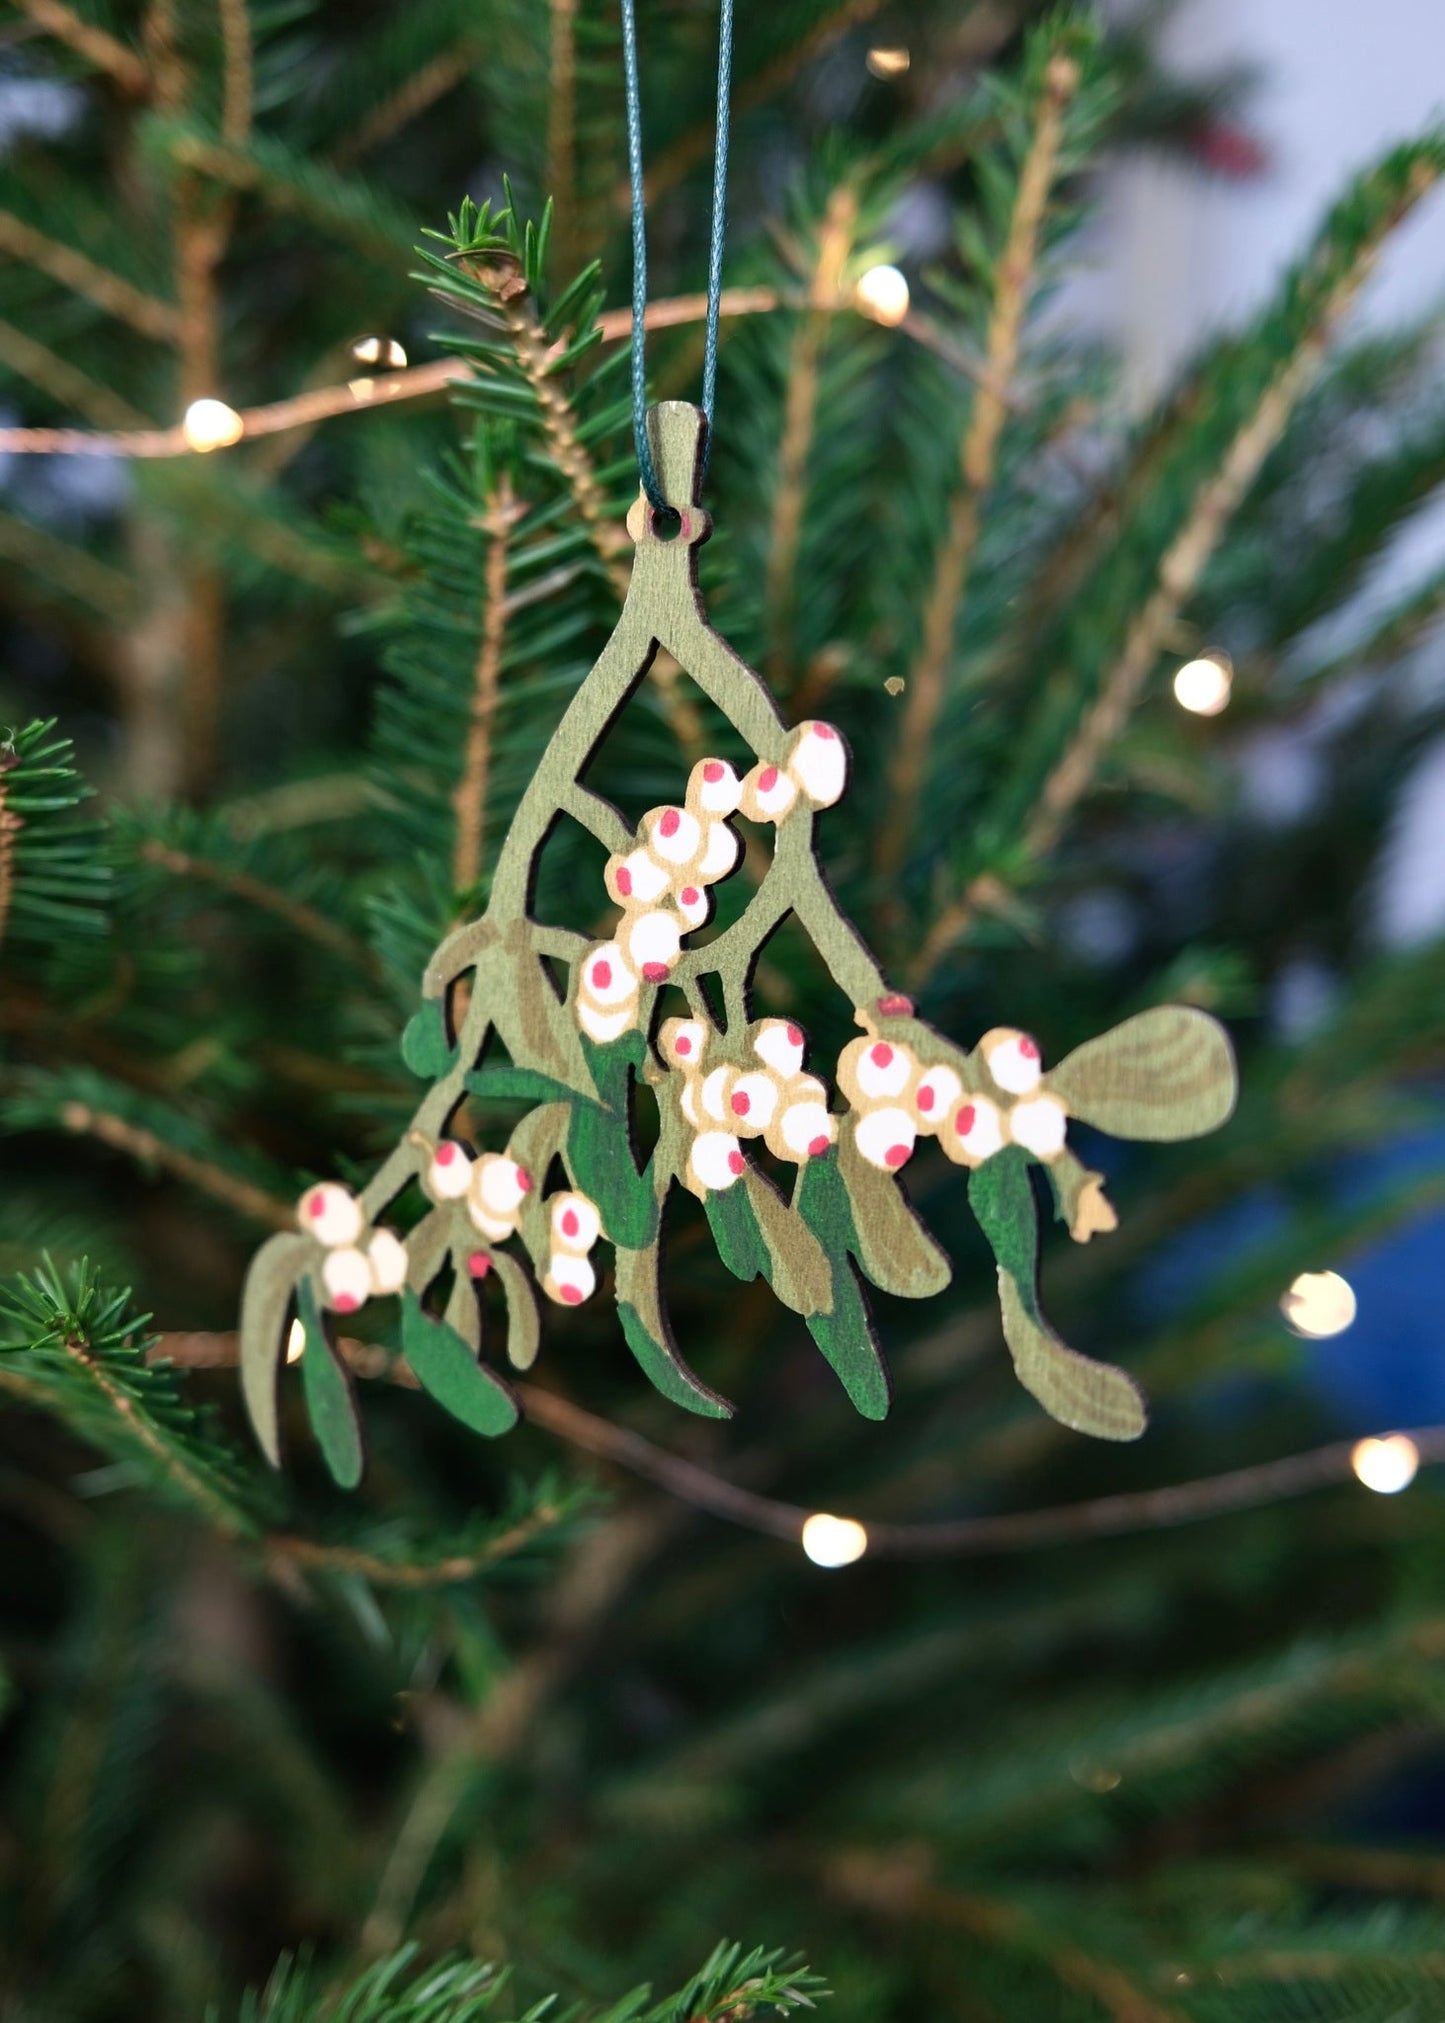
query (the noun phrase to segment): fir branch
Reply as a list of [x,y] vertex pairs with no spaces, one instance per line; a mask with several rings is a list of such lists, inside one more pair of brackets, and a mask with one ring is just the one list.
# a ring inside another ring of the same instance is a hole
[[22,819],[10,805],[6,776],[22,763],[14,751],[0,753],[0,944],[8,926],[15,885],[17,835],[23,825]]
[[223,54],[223,97],[221,131],[223,141],[230,146],[243,147],[250,136],[253,117],[254,81],[254,60],[248,0],[217,0],[222,34]]
[[369,112],[353,132],[331,150],[331,160],[337,168],[347,168],[387,141],[462,82],[470,70],[475,54],[471,42],[463,41],[433,56]]
[[143,99],[150,95],[151,79],[145,63],[128,46],[106,31],[82,18],[62,0],[15,0],[15,4],[43,31],[66,45],[107,76],[132,98]]
[[557,255],[564,272],[573,266],[572,249],[576,225],[577,182],[576,169],[576,30],[577,0],[549,0],[550,48],[550,72],[546,153],[547,177],[545,186],[557,207]]
[[821,354],[842,288],[843,273],[852,250],[858,215],[857,193],[851,183],[844,182],[831,193],[821,226],[808,293],[809,305],[794,334],[787,369],[784,412],[767,555],[764,602],[771,643],[768,663],[775,678],[789,668],[796,568],[807,490],[807,468],[815,424]]
[[996,265],[985,348],[986,364],[961,448],[959,482],[951,500],[946,534],[936,557],[919,650],[909,674],[903,722],[890,775],[890,810],[880,829],[876,864],[881,879],[893,879],[904,859],[918,806],[919,792],[944,697],[944,682],[966,596],[971,561],[980,533],[983,503],[992,482],[1038,256],[1039,245],[1058,165],[1067,109],[1081,81],[1080,67],[1074,58],[1057,52],[1046,66],[1031,141],[1024,159],[1004,250]]
[[118,629],[132,625],[135,615],[135,590],[129,576],[53,533],[15,515],[0,512],[0,557],[46,579],[63,595],[83,604]]
[[507,617],[506,585],[510,533],[520,513],[508,474],[503,470],[485,504],[481,525],[488,538],[483,584],[483,621],[474,679],[461,776],[452,798],[456,824],[452,863],[452,886],[457,895],[473,893],[479,881],[483,862],[492,735]]
[[501,1562],[515,1558],[560,1525],[572,1513],[563,1505],[544,1502],[528,1515],[488,1539],[473,1551],[449,1553],[433,1559],[412,1560],[388,1557],[364,1549],[281,1533],[270,1534],[265,1543],[270,1560],[307,1571],[338,1574],[363,1579],[375,1587],[399,1590],[428,1590],[470,1582]]
[[153,297],[74,248],[53,239],[10,212],[0,211],[0,250],[27,263],[115,319],[124,322],[144,336],[163,343],[173,343],[179,336],[180,318],[177,308]]
[[172,875],[209,884],[268,913],[317,946],[372,975],[379,973],[379,966],[371,948],[318,909],[295,898],[277,886],[249,872],[232,868],[152,838],[139,843],[137,853],[141,860]]
[[81,1101],[63,1101],[58,1110],[58,1122],[71,1133],[92,1137],[129,1156],[145,1167],[166,1171],[247,1218],[276,1229],[291,1230],[296,1227],[295,1208],[213,1162],[167,1142],[155,1132],[135,1124],[112,1111],[99,1110]]
[[127,430],[146,427],[146,417],[110,387],[97,381],[24,330],[0,320],[0,362],[69,408],[75,408],[102,429]]

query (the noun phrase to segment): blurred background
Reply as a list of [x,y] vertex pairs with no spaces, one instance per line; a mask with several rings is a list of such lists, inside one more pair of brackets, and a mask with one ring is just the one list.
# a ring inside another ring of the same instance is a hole
[[[1091,1444],[1047,1421],[1008,1368],[990,1258],[953,1169],[920,1151],[908,1187],[956,1267],[936,1302],[876,1301],[897,1395],[882,1427],[857,1419],[795,1316],[724,1274],[700,1217],[678,1214],[669,1273],[677,1339],[739,1411],[727,1427],[688,1419],[631,1366],[607,1296],[547,1331],[527,1426],[484,1444],[408,1390],[384,1304],[356,1317],[370,1473],[351,1496],[328,1483],[289,1373],[284,1477],[256,1458],[237,1403],[235,1319],[246,1259],[316,1177],[366,1178],[419,1100],[398,1045],[432,946],[485,904],[497,844],[559,714],[613,626],[630,563],[626,156],[616,7],[509,0],[0,0],[0,834],[0,2019],[436,2023],[680,1984],[722,1937],[808,1955],[842,2023],[928,2014],[1014,2023],[1406,2023],[1445,2017],[1442,1503],[1428,1461],[1445,1450],[1440,1261],[1445,1251],[1445,779],[1441,71],[1445,23],[1426,0],[1184,0],[1172,7],[795,0],[739,9],[726,308],[703,586],[712,618],[794,716],[835,720],[855,757],[849,804],[819,830],[839,898],[923,1016],[966,1046],[999,1023],[1036,1033],[1048,1062],[1152,1003],[1188,1001],[1226,1021],[1244,1092],[1224,1132],[1180,1147],[1084,1139],[1121,1226],[1078,1247],[1042,1206],[1044,1299],[1066,1338],[1138,1375],[1154,1417],[1137,1446]],[[697,398],[713,138],[714,9],[640,5],[657,396]],[[952,1550],[816,1566],[795,1543],[728,1524],[638,1472],[629,1432],[727,1484],[866,1522],[962,1524]],[[631,815],[680,791],[693,712],[706,749],[726,734],[687,683],[642,691],[597,778]],[[436,289],[463,196],[552,222],[518,289]],[[769,944],[757,1007],[799,1019],[827,1060],[852,1029],[804,934]],[[406,1944],[505,1966],[511,1984],[470,1997],[344,1992]],[[601,859],[559,834],[542,898],[582,928]],[[1167,1505],[1097,1502],[1243,1471],[1169,1525]],[[668,2013],[732,2023],[752,1998],[711,1982]],[[240,2006],[298,1948],[308,1977]],[[991,1520],[1065,1511],[1034,1543]]]

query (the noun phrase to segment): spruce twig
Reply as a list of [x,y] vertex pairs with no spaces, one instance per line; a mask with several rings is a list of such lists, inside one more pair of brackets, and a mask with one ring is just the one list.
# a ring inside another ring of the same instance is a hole
[[64,1128],[77,1135],[91,1136],[143,1164],[166,1171],[219,1202],[254,1221],[282,1231],[295,1228],[295,1208],[214,1163],[166,1142],[157,1134],[114,1113],[77,1101],[68,1101],[60,1106],[58,1120]]
[[27,263],[115,319],[125,323],[144,336],[166,344],[176,340],[180,327],[180,310],[142,290],[74,248],[52,238],[10,212],[0,211],[0,251]]
[[371,948],[318,909],[292,896],[280,887],[249,872],[234,869],[155,839],[147,839],[140,844],[137,853],[142,860],[174,876],[213,886],[276,917],[308,941],[375,977],[380,971]]
[[571,272],[576,229],[577,185],[576,162],[576,30],[577,0],[549,0],[548,13],[550,32],[546,187],[555,203],[557,254],[563,272]]
[[94,23],[86,21],[62,0],[15,0],[15,4],[43,31],[55,37],[107,76],[132,98],[143,99],[149,95],[151,79],[145,63],[130,47]]
[[452,888],[457,895],[472,893],[480,878],[483,860],[493,724],[497,704],[500,669],[508,613],[506,595],[510,532],[519,513],[509,474],[503,471],[486,503],[481,525],[488,538],[484,575],[482,631],[476,665],[461,777],[453,794],[455,829],[452,868]]
[[330,159],[337,168],[347,168],[394,136],[464,80],[473,65],[474,49],[470,41],[462,41],[434,56],[378,103],[348,136],[332,149]]
[[904,715],[890,778],[889,812],[880,829],[876,863],[881,880],[893,879],[906,854],[928,756],[944,697],[944,683],[967,590],[970,566],[981,528],[983,503],[992,482],[1038,256],[1039,243],[1055,179],[1067,108],[1081,80],[1078,62],[1060,52],[1047,65],[1031,142],[1024,160],[1004,251],[997,264],[985,349],[986,362],[961,448],[959,482],[950,502],[947,530],[935,560],[919,649],[909,674]]
[[146,428],[148,418],[112,388],[95,379],[31,335],[8,322],[0,321],[0,362],[67,407],[75,409],[103,430],[126,430]]
[[228,145],[243,146],[250,136],[253,114],[254,80],[254,61],[248,0],[218,0],[224,58],[223,75],[222,138]]

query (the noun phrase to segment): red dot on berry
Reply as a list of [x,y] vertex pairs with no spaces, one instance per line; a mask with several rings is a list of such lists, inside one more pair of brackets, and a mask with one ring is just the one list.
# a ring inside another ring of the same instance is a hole
[[770,793],[778,782],[778,769],[772,765],[763,769],[758,778],[758,786],[760,791],[764,793]]
[[1040,1052],[1037,1042],[1027,1035],[1021,1035],[1017,1044],[1019,1052],[1024,1059],[1032,1061],[1039,1059]]
[[692,1043],[690,1037],[682,1036],[675,1041],[675,1051],[680,1056],[686,1056],[692,1053]]
[[570,1238],[575,1238],[579,1231],[579,1220],[575,1210],[568,1208],[564,1213],[561,1219],[561,1227],[563,1234]]
[[452,1162],[457,1148],[450,1142],[443,1142],[437,1146],[435,1154],[436,1164],[446,1166]]
[[663,812],[659,825],[660,833],[665,837],[672,837],[680,827],[680,814],[675,808],[668,808]]
[[713,760],[706,763],[704,767],[704,779],[709,783],[715,784],[724,777],[724,768],[721,762]]
[[525,1195],[531,1191],[533,1184],[531,1174],[519,1166],[515,1170],[515,1176],[516,1184],[520,1192]]
[[745,1159],[739,1150],[729,1152],[728,1159],[729,1171],[734,1175],[741,1175],[745,1168]]
[[668,968],[665,963],[654,961],[642,964],[642,972],[645,979],[654,983],[664,981],[668,974]]
[[619,868],[616,874],[616,883],[618,891],[624,896],[630,896],[632,892],[632,877],[630,872],[625,866]]
[[566,1303],[575,1305],[581,1302],[583,1296],[580,1288],[576,1285],[568,1284],[560,1287],[561,1297]]
[[335,1298],[333,1304],[336,1311],[342,1313],[348,1313],[357,1309],[359,1303],[355,1296],[349,1293],[340,1293]]
[[896,1169],[902,1166],[911,1156],[911,1148],[901,1143],[889,1147],[885,1155],[885,1162],[890,1169]]
[[831,725],[823,722],[818,722],[813,727],[816,735],[821,739],[830,740],[836,738],[837,732]]
[[893,1049],[887,1042],[879,1042],[870,1050],[870,1058],[873,1064],[880,1068],[886,1068],[891,1064],[893,1057]]
[[468,1260],[468,1272],[471,1277],[478,1280],[484,1279],[489,1273],[491,1266],[491,1258],[487,1253],[476,1252],[471,1254]]
[[935,1098],[933,1089],[924,1084],[917,1092],[917,1104],[919,1109],[925,1112],[931,1111]]
[[682,905],[689,908],[696,906],[700,900],[700,895],[696,887],[690,886],[684,888],[680,896]]
[[734,1113],[740,1116],[746,1116],[750,1109],[750,1099],[746,1092],[735,1092],[731,1099],[731,1107]]
[[914,1010],[913,1000],[902,994],[892,994],[879,1000],[878,1011],[884,1016],[911,1015]]
[[801,1030],[796,1025],[790,1024],[786,1028],[788,1041],[793,1047],[801,1047],[805,1041]]
[[808,1149],[811,1156],[818,1156],[826,1152],[829,1148],[830,1141],[827,1135],[821,1134],[811,1141]]
[[613,978],[612,966],[606,960],[600,960],[593,965],[592,978],[595,987],[600,990],[607,989],[611,985]]
[[307,1213],[314,1218],[320,1218],[324,1212],[324,1201],[319,1193],[310,1198],[307,1204]]
[[976,1110],[974,1105],[968,1104],[962,1107],[957,1114],[955,1121],[955,1129],[960,1136],[966,1136],[973,1130],[976,1119]]

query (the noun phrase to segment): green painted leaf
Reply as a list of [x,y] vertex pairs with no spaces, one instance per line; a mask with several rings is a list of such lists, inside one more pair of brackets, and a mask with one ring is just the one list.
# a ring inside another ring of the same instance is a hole
[[743,1185],[736,1184],[721,1191],[709,1190],[704,1200],[704,1207],[719,1255],[726,1268],[741,1281],[749,1284],[761,1276],[769,1276],[769,1257],[753,1209]]
[[401,1049],[404,1064],[419,1078],[430,1081],[441,1079],[453,1063],[454,1051],[447,1040],[443,1002],[439,997],[426,1000],[408,1022],[402,1034]]
[[969,1184],[969,1202],[993,1249],[999,1268],[999,1293],[1004,1332],[1020,1382],[1058,1422],[1095,1437],[1116,1440],[1136,1439],[1145,1429],[1147,1415],[1142,1394],[1127,1373],[1071,1350],[1055,1333],[1040,1308],[1037,1286],[1038,1218],[1024,1153],[1011,1147],[972,1171]]
[[703,1416],[724,1419],[732,1417],[734,1406],[695,1375],[678,1352],[661,1299],[659,1279],[659,1244],[655,1241],[640,1249],[616,1249],[616,1293],[618,1317],[633,1355],[653,1386],[670,1401]]
[[871,1165],[858,1151],[851,1133],[844,1133],[837,1150],[838,1167],[848,1194],[859,1260],[867,1277],[876,1285],[898,1297],[918,1299],[933,1296],[947,1288],[952,1276],[950,1259],[926,1229],[894,1176]]
[[[402,1348],[407,1361],[428,1394],[457,1420],[485,1437],[496,1437],[513,1429],[519,1417],[518,1405],[508,1386],[476,1358],[471,1348],[451,1324],[431,1318],[410,1288],[403,1295]],[[469,1283],[462,1290],[476,1303]]]
[[540,1347],[541,1323],[535,1287],[520,1263],[506,1252],[499,1249],[492,1252],[492,1267],[503,1287],[508,1309],[507,1357],[513,1367],[522,1370],[530,1368],[535,1361]]
[[307,1412],[326,1465],[340,1487],[353,1490],[362,1478],[364,1457],[360,1420],[352,1377],[332,1345],[309,1277],[303,1277],[297,1288],[297,1306],[305,1337],[301,1367]]
[[605,1233],[615,1244],[636,1249],[644,1248],[654,1237],[658,1221],[658,1204],[650,1179],[638,1172],[634,1158],[627,1115],[580,1099],[573,1103],[568,1138],[568,1163],[578,1188],[597,1204]]
[[523,1101],[533,1103],[548,1103],[560,1100],[570,1102],[575,1100],[574,1092],[553,1077],[529,1068],[498,1064],[469,1073],[465,1079],[465,1087],[482,1099]]
[[847,1191],[835,1154],[830,1153],[808,1160],[792,1203],[795,1211],[816,1236],[831,1268],[831,1302],[829,1312],[812,1314],[808,1319],[809,1330],[859,1412],[872,1419],[885,1418],[891,1401],[891,1381],[877,1341],[870,1311],[851,1261],[859,1245]]
[[1166,1141],[1192,1138],[1217,1128],[1232,1114],[1237,1094],[1237,1071],[1229,1038],[1217,1021],[1197,1008],[1165,1005],[1142,1013],[1070,1053],[1047,1077],[1047,1086],[1061,1097],[1074,1117],[1121,1139]]
[[298,1278],[302,1276],[313,1253],[312,1239],[282,1232],[271,1237],[254,1256],[245,1280],[240,1321],[240,1364],[243,1398],[258,1442],[271,1465],[280,1467],[277,1382],[289,1332],[290,1312]]

